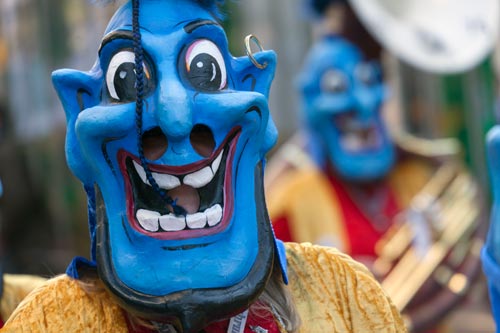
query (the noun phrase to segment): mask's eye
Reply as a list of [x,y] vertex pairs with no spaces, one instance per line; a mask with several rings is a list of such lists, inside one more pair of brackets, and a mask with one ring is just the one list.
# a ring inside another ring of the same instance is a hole
[[218,47],[212,42],[205,39],[195,41],[190,45],[185,54],[185,63],[186,77],[192,86],[196,89],[201,91],[212,92],[221,90],[226,87],[227,79],[227,72],[223,56]]
[[[123,103],[131,102],[136,100],[136,84],[135,61],[135,54],[131,51],[127,50],[125,51],[121,51],[115,54],[110,61],[106,75],[106,83],[109,96],[114,100]],[[144,60],[144,85],[145,89],[144,94],[146,95],[151,89],[152,86],[151,71]]]
[[348,88],[348,80],[345,74],[339,71],[335,70],[327,70],[323,75],[320,82],[322,91],[332,93],[340,93],[345,92]]
[[380,83],[382,81],[380,68],[378,65],[370,63],[364,63],[357,66],[355,71],[355,75],[358,80],[365,85],[369,86],[374,85]]

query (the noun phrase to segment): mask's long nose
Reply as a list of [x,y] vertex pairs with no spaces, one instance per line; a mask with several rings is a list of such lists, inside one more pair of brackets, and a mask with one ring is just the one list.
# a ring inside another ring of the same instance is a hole
[[165,200],[166,204],[170,205],[176,215],[185,215],[186,211],[184,208],[177,205],[175,200],[168,196],[166,192],[160,188],[153,176],[144,155],[143,144],[143,130],[144,88],[145,79],[144,81],[143,60],[144,54],[142,46],[142,41],[139,21],[140,9],[139,0],[132,0],[133,12],[133,20],[134,48],[135,60],[136,82],[137,91],[136,104],[136,119],[137,141],[139,156],[147,178],[149,182],[157,193]]
[[165,134],[169,142],[179,142],[188,138],[193,127],[192,114],[192,104],[185,88],[180,81],[175,78],[165,78],[159,83],[158,92],[155,102],[156,104],[156,113],[157,121],[164,134]]
[[372,122],[375,115],[377,113],[380,106],[380,98],[374,94],[364,91],[360,91],[356,93],[355,98],[356,108],[357,112],[358,120],[364,124],[368,124]]

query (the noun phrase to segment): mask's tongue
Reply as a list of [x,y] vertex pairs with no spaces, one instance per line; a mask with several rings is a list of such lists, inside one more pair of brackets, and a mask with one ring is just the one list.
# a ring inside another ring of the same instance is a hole
[[[182,185],[171,190],[167,192],[168,196],[173,199],[176,205],[181,207],[185,210],[187,214],[193,214],[198,212],[200,207],[200,197],[196,189],[188,185]],[[171,207],[168,208],[172,211]]]

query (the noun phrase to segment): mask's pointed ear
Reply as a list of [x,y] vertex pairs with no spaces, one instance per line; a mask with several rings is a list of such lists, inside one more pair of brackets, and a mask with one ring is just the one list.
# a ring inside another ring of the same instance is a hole
[[100,95],[100,86],[101,88],[99,73],[89,73],[73,70],[63,69],[53,72],[52,77],[53,84],[58,94],[64,109],[66,116],[67,123],[66,146],[66,156],[68,164],[73,173],[86,185],[92,185],[93,181],[89,177],[88,167],[83,157],[75,131],[76,121],[79,113],[85,109],[95,106],[99,103]]
[[[248,56],[242,57],[235,59],[235,66],[233,67],[236,73],[236,80],[235,85],[237,90],[250,91],[258,92],[269,98],[270,87],[274,77],[277,61],[277,57],[275,51],[261,51],[252,55],[255,61],[265,68],[258,68],[251,60]],[[277,140],[278,134],[276,127],[271,116],[269,118],[266,129],[265,140],[261,152],[263,157],[275,144]]]
[[100,95],[100,76],[98,72],[85,72],[69,69],[63,69],[52,72],[52,78],[53,84],[58,94],[64,109],[68,123],[72,119],[76,118],[80,111],[98,104]]
[[254,54],[253,55],[254,60],[265,67],[261,69],[256,66],[250,59],[248,56],[241,57],[234,59],[235,63],[233,67],[236,73],[236,80],[235,85],[237,90],[250,91],[254,91],[262,93],[268,98],[271,85],[275,73],[277,61],[277,57],[275,51],[262,51]]

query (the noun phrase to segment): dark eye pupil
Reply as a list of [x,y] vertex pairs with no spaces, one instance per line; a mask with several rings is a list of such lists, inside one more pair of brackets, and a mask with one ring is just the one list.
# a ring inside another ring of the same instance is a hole
[[219,65],[214,57],[206,53],[203,53],[196,56],[191,62],[190,69],[187,74],[188,79],[194,88],[205,91],[216,91],[221,88],[222,76],[221,70]]
[[128,101],[132,101],[136,99],[136,91],[135,84],[136,86],[135,63],[122,63],[118,68],[114,77],[113,82],[119,100],[123,102]]

